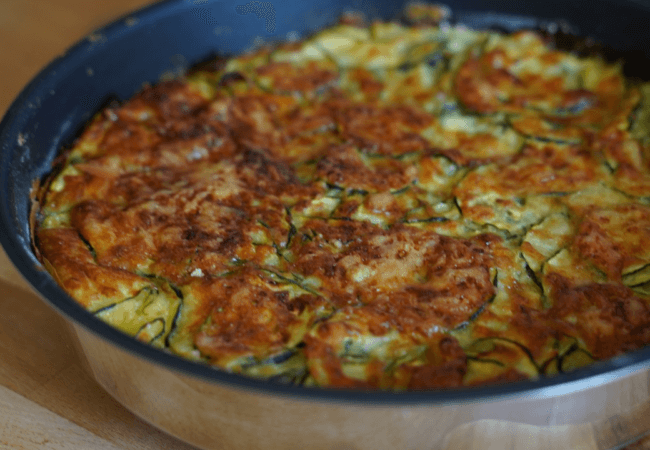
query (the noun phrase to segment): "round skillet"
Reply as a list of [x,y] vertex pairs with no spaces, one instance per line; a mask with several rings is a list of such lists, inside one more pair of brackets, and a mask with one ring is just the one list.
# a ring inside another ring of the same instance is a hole
[[[303,388],[244,378],[187,361],[143,345],[98,320],[72,301],[43,269],[32,251],[29,224],[32,186],[47,174],[58,149],[71,143],[82,126],[106,101],[131,97],[145,82],[154,83],[162,76],[177,74],[211,54],[239,54],[259,40],[281,40],[291,36],[305,36],[335,21],[343,11],[354,10],[385,19],[396,18],[406,2],[380,1],[314,1],[288,0],[283,2],[180,0],[162,2],[128,16],[92,34],[44,69],[19,95],[0,124],[0,241],[11,260],[36,291],[68,320],[78,335],[80,346],[96,379],[115,397],[145,419],[190,442],[203,447],[270,448],[299,445],[325,449],[339,444],[354,448],[437,448],[454,442],[468,424],[496,421],[514,431],[523,425],[558,434],[557,426],[591,426],[599,448],[611,448],[650,430],[650,426],[634,425],[650,396],[647,385],[650,348],[550,378],[486,387],[441,391],[392,393]],[[650,76],[650,7],[633,1],[461,1],[449,2],[454,21],[478,28],[559,30],[558,44],[573,46],[575,34],[592,38],[626,57],[625,71],[634,76]],[[266,428],[287,429],[286,436],[274,440],[265,434]],[[168,397],[171,406],[157,403],[156,395]],[[287,417],[282,421],[276,410],[282,407]],[[606,434],[607,425],[619,432]],[[254,435],[242,435],[250,427]]]

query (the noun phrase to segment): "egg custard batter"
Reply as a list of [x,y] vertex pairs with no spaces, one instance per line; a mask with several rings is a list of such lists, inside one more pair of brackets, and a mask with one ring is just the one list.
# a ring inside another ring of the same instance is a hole
[[143,342],[215,368],[285,383],[345,388],[407,390],[447,388],[552,376],[650,344],[650,85],[624,77],[620,64],[559,50],[548,36],[530,30],[507,34],[449,24],[442,8],[413,4],[402,22],[363,22],[353,15],[305,40],[262,47],[248,53],[203,64],[181,77],[148,86],[127,102],[110,104],[94,117],[71,148],[65,149],[39,192],[35,245],[42,261],[61,287],[90,313]]

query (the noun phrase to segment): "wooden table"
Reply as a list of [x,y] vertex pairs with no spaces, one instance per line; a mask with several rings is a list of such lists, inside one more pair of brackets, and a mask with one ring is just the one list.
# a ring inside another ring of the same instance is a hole
[[[64,321],[39,298],[12,266],[4,252],[0,249],[0,449],[39,449],[66,450],[168,449],[183,450],[193,448],[156,429],[135,416],[106,394],[83,369]],[[3,63],[0,67],[0,78],[4,87],[0,90],[0,117],[4,113],[17,94],[41,68],[71,45],[98,27],[152,0],[54,0],[50,2],[31,0],[1,0],[0,5],[0,53]],[[650,443],[645,442],[633,447],[650,449]]]

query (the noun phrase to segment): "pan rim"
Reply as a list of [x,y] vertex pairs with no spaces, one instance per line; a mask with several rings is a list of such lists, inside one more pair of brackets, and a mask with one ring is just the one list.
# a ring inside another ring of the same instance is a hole
[[[647,368],[650,363],[650,346],[570,372],[533,380],[527,380],[504,384],[442,390],[397,392],[387,391],[367,391],[286,385],[227,372],[163,352],[122,333],[89,313],[67,295],[44,269],[31,250],[31,244],[18,231],[10,195],[1,195],[0,200],[0,242],[12,263],[40,297],[64,317],[96,336],[135,356],[142,357],[150,363],[206,381],[239,389],[286,397],[297,400],[380,406],[442,406],[465,403],[500,401],[517,396],[539,399],[561,395],[599,386]],[[7,193],[10,189],[8,175],[11,149],[25,122],[25,105],[33,101],[59,77],[68,70],[71,62],[100,45],[96,40],[98,36],[108,41],[134,27],[132,20],[150,22],[162,16],[171,14],[174,9],[188,4],[188,0],[165,0],[124,16],[99,29],[88,38],[83,39],[45,67],[21,92],[9,108],[0,124],[0,192]],[[638,5],[634,0],[627,3]]]

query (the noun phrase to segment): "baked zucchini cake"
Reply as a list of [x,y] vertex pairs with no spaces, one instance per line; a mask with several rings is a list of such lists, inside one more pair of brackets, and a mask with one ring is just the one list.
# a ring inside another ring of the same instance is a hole
[[558,49],[549,35],[533,31],[506,32],[474,30],[448,22],[446,8],[415,4],[406,11],[403,21],[366,23],[355,14],[305,40],[260,47],[248,53],[200,65],[182,77],[146,86],[129,101],[109,104],[96,115],[71,147],[63,150],[50,176],[41,185],[36,207],[35,246],[44,265],[64,290],[90,313],[139,340],[194,361],[250,376],[310,386],[403,390],[447,388],[552,376],[650,344],[650,84],[625,78],[621,64]]

